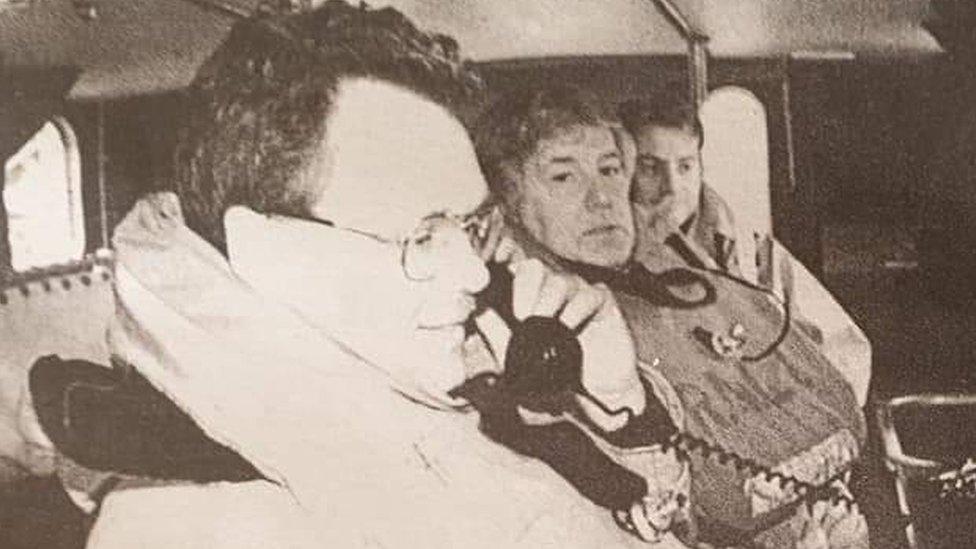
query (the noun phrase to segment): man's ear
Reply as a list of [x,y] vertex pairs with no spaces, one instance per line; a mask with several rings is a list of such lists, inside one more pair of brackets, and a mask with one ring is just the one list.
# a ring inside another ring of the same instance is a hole
[[502,208],[502,212],[508,218],[513,217],[517,218],[522,199],[523,191],[520,185],[523,175],[521,168],[515,166],[513,162],[503,162],[500,166],[498,173],[501,177],[500,185],[491,190],[495,192],[498,202]]
[[636,170],[637,147],[633,136],[622,126],[618,124],[611,124],[610,129],[616,145],[621,153],[621,158],[626,177],[631,180]]

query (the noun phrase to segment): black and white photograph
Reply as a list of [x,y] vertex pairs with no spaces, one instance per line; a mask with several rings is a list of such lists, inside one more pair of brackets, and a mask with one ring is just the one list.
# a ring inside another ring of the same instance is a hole
[[0,0],[0,549],[976,549],[976,0]]

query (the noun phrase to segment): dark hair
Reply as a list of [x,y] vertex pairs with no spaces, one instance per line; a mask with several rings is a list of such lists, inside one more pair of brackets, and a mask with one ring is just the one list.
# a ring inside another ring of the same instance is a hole
[[635,136],[644,128],[651,125],[688,131],[698,139],[698,147],[702,147],[704,140],[704,131],[693,102],[689,101],[685,94],[671,89],[669,92],[647,98],[630,100],[623,103],[618,107],[618,116],[621,123],[628,132]]
[[606,123],[591,99],[580,90],[569,86],[548,87],[517,90],[499,97],[481,114],[474,127],[474,140],[481,169],[493,194],[507,202],[517,196],[516,180],[520,177],[524,162],[534,153],[540,141],[553,137],[561,130],[577,125],[602,125]]
[[229,206],[244,205],[265,213],[304,215],[321,189],[299,185],[294,179],[309,167],[326,131],[326,120],[339,81],[345,77],[370,77],[400,85],[448,108],[463,120],[480,100],[483,87],[480,79],[460,58],[456,42],[448,37],[424,32],[393,8],[376,10],[353,6],[342,0],[331,0],[309,12],[259,15],[240,22],[201,69],[190,90],[189,116],[176,153],[176,180],[188,226],[223,251],[226,245],[222,217]]

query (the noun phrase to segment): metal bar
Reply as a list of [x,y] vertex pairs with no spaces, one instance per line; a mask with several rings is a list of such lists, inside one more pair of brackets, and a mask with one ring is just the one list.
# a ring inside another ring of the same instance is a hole
[[696,109],[702,105],[707,97],[708,89],[708,56],[707,49],[704,42],[699,40],[689,40],[689,46],[688,69],[690,96]]
[[184,1],[195,4],[209,11],[217,12],[226,15],[239,19],[244,19],[249,18],[252,14],[248,11],[230,2],[222,0],[184,0]]
[[109,248],[110,243],[109,238],[108,201],[107,197],[106,168],[107,157],[105,143],[105,110],[104,101],[98,101],[97,106],[97,177],[99,197],[99,216],[101,245],[100,248],[105,249]]
[[796,188],[796,183],[795,146],[793,128],[793,117],[791,101],[791,72],[788,68],[781,85],[782,106],[784,118],[785,140],[787,161],[788,179],[788,188],[792,193]]
[[688,46],[688,74],[689,98],[697,109],[702,103],[707,95],[708,75],[707,65],[708,59],[707,48],[708,36],[702,31],[693,26],[689,20],[671,0],[651,0],[655,6],[686,41]]
[[707,41],[708,38],[706,34],[693,26],[687,18],[671,0],[652,0],[653,3],[679,33],[688,41]]

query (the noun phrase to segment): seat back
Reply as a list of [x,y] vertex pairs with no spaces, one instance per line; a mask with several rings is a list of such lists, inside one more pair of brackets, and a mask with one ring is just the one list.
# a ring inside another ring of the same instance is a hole
[[[54,354],[67,358],[84,359],[107,365],[109,356],[105,334],[114,306],[109,260],[89,258],[80,262],[48,268],[20,276],[0,288],[0,414],[6,417],[0,423],[0,450],[3,454],[17,456],[23,450],[24,440],[15,422],[6,420],[11,416],[15,417],[26,386],[27,371],[39,356]],[[23,476],[23,471],[9,460],[0,460],[0,484]]]
[[757,244],[765,241],[772,233],[768,139],[765,108],[755,95],[742,88],[727,86],[713,90],[701,107],[700,115],[705,137],[702,152],[704,179],[730,207],[735,217],[738,259],[744,278],[754,281],[763,278],[756,271]]
[[911,548],[940,549],[976,546],[976,531],[972,526],[976,520],[976,435],[972,425],[976,418],[976,395],[948,395],[924,394],[900,396],[882,402],[877,411],[885,463],[894,476],[900,510],[906,521],[905,535]]

